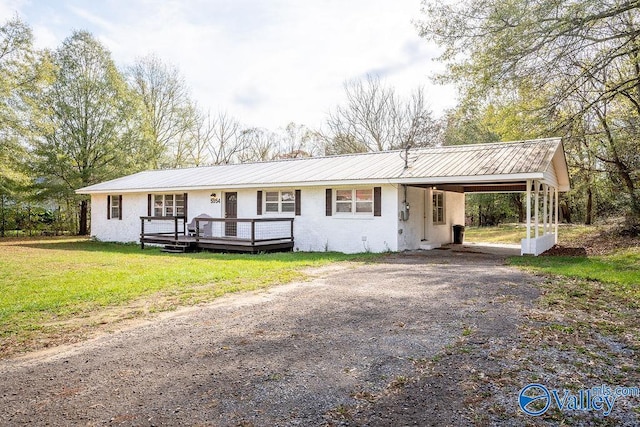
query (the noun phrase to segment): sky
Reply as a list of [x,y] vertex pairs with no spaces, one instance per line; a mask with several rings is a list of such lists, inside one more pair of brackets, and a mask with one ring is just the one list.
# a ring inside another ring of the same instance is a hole
[[451,87],[432,84],[431,77],[443,67],[433,60],[439,53],[438,48],[419,37],[414,21],[420,20],[420,0],[87,0],[0,0],[0,21],[4,22],[16,13],[33,28],[36,47],[55,49],[75,30],[88,30],[110,50],[117,65],[122,68],[149,54],[155,54],[164,62],[178,68],[191,91],[192,97],[204,111],[225,111],[248,126],[259,126],[274,130],[292,122],[314,128],[321,126],[329,111],[344,101],[344,83],[373,74],[404,97],[417,87],[423,86],[429,103],[436,117],[455,105],[455,90]]

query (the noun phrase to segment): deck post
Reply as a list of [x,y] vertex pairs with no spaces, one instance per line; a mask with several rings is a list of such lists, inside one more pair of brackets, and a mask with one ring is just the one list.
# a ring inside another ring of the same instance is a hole
[[141,250],[144,250],[144,225],[145,221],[142,217],[141,219],[141,232],[140,236]]
[[252,219],[251,222],[251,241],[253,247],[255,244],[255,219]]
[[195,239],[197,248],[199,246],[200,228],[199,224],[200,224],[199,220],[196,216],[195,221]]
[[293,241],[294,231],[294,218],[290,219],[290,237],[291,241]]
[[178,240],[178,217],[176,216],[174,216],[174,238],[177,243]]

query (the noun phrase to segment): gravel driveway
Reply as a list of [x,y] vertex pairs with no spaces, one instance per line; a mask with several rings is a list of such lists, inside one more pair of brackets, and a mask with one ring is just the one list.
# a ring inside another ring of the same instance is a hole
[[[521,307],[528,306],[538,295],[535,277],[503,265],[501,256],[438,250],[423,254],[389,255],[376,263],[359,266],[339,264],[315,273],[314,280],[274,287],[266,291],[227,296],[208,304],[162,315],[148,323],[49,353],[0,362],[0,425],[34,424],[39,425],[100,425],[108,423],[130,425],[332,425],[343,409],[371,396],[392,392],[416,372],[416,364],[433,358],[470,330],[483,330],[486,335],[498,337],[515,333]],[[452,419],[447,412],[455,410],[455,402],[434,403],[425,397],[412,404],[412,419],[423,419],[426,423]],[[373,413],[365,424],[385,424]]]

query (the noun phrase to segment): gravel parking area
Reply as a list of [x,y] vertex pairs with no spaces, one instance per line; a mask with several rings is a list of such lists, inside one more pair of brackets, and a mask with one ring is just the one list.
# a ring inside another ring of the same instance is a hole
[[[522,311],[538,297],[539,278],[503,265],[503,256],[448,250],[385,256],[379,262],[358,266],[346,262],[314,273],[314,280],[279,286],[260,292],[231,295],[207,304],[161,315],[144,324],[58,350],[1,361],[0,425],[74,425],[282,425],[389,424],[389,414],[394,413],[393,424],[455,424],[460,418],[454,392],[441,393],[453,384],[445,375],[420,389],[394,409],[392,396],[412,378],[421,367],[468,334],[497,340],[516,334]],[[386,404],[361,411],[354,422],[349,409],[378,400],[382,395]]]

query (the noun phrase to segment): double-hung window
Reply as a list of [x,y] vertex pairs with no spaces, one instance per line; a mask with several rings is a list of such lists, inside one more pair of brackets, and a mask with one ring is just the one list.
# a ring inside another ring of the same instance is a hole
[[295,192],[292,190],[287,190],[285,191],[266,191],[265,198],[265,213],[286,213],[295,212]]
[[185,203],[184,194],[154,194],[154,216],[183,216],[185,211]]
[[334,193],[336,194],[335,203],[335,209],[336,213],[345,213],[368,214],[373,213],[373,189],[339,189]]
[[107,219],[122,219],[122,195],[107,195]]
[[433,218],[433,224],[445,224],[446,220],[445,219],[445,209],[444,192],[438,191],[434,191],[432,196]]

